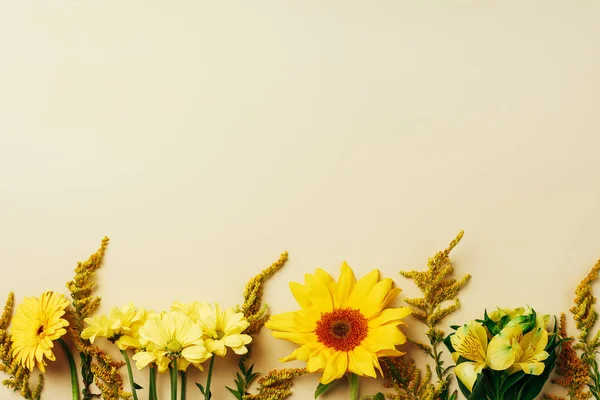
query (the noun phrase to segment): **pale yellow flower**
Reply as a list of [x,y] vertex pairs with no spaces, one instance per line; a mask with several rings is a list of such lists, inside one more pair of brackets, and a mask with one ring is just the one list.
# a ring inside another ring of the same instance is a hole
[[214,304],[194,302],[189,304],[184,304],[176,301],[172,306],[172,310],[177,310],[183,312],[199,323],[203,330],[205,340],[208,351],[222,357],[226,355],[228,346],[237,354],[242,355],[248,352],[246,347],[252,340],[252,336],[242,333],[249,327],[249,323],[241,312],[236,312],[235,308],[231,307],[223,311],[218,304]]
[[36,365],[41,372],[45,372],[46,363],[44,357],[54,362],[55,358],[52,349],[54,345],[53,341],[57,340],[66,333],[66,328],[69,324],[63,317],[70,302],[61,294],[49,291],[42,294],[39,298],[33,297],[26,297],[16,310],[12,323],[12,350],[15,361],[31,371]]
[[111,309],[108,316],[103,315],[86,318],[84,322],[87,326],[81,333],[82,339],[89,339],[91,343],[94,343],[95,339],[100,337],[106,338],[112,342],[116,343],[120,350],[124,350],[131,348],[139,349],[141,345],[137,336],[137,332],[141,326],[145,323],[147,316],[147,312],[142,308],[137,308],[131,303],[130,303],[121,308],[115,307]]
[[191,363],[201,369],[200,364],[209,359],[212,355],[206,348],[201,327],[185,314],[178,311],[171,311],[150,317],[139,330],[140,339],[145,342],[145,349],[132,356],[138,369],[142,369],[151,363],[156,363],[160,372],[165,372],[176,358],[178,370],[186,370]]

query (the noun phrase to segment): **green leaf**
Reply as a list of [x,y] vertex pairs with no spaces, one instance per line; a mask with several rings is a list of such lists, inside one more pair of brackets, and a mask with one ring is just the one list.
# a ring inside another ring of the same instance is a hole
[[319,383],[315,391],[314,398],[316,399],[323,394],[329,390],[340,380],[336,380],[326,384]]
[[502,396],[515,384],[522,379],[525,375],[523,371],[519,371],[519,372],[513,374],[508,377],[502,384],[501,388],[501,392]]
[[138,384],[134,382],[134,384],[133,384],[135,389],[137,390],[141,390],[144,388]]
[[204,396],[205,393],[203,385],[199,384],[201,383],[196,383],[196,385]]
[[373,398],[373,400],[385,400],[385,397],[383,393],[380,392],[376,394]]

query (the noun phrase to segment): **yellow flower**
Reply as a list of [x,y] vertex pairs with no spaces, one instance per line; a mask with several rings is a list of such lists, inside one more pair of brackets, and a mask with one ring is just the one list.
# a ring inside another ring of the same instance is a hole
[[203,330],[206,344],[208,351],[219,356],[224,357],[227,352],[227,347],[231,348],[237,355],[242,355],[248,352],[246,345],[252,342],[252,337],[243,333],[250,325],[242,313],[237,311],[232,307],[222,311],[218,304],[214,304],[194,302],[186,305],[175,301],[171,308],[176,311],[181,311],[200,324]]
[[117,344],[120,350],[124,350],[131,348],[140,348],[141,346],[137,337],[137,332],[141,326],[145,323],[147,313],[143,308],[137,309],[131,302],[122,308],[114,307],[110,310],[108,317],[103,315],[84,319],[87,326],[82,332],[80,336],[84,339],[89,339],[91,343],[94,343],[95,339],[99,337],[103,337]]
[[173,360],[177,359],[177,366],[179,370],[186,370],[189,365],[193,364],[198,367],[212,355],[206,348],[202,339],[203,333],[199,324],[194,322],[189,316],[177,311],[172,311],[150,317],[139,330],[139,336],[146,344],[146,349],[137,353],[133,357],[138,369],[142,369],[152,362],[156,363],[160,372],[166,371]]
[[300,345],[293,353],[281,361],[302,360],[307,361],[307,371],[312,372],[323,371],[320,382],[326,384],[340,378],[348,371],[361,376],[376,377],[375,367],[381,372],[378,357],[404,355],[395,347],[406,342],[406,338],[398,327],[410,312],[409,307],[387,308],[390,302],[400,293],[400,289],[393,287],[393,281],[388,278],[379,281],[379,271],[375,270],[365,276],[357,282],[353,272],[347,264],[343,263],[338,283],[325,271],[318,269],[314,275],[305,274],[305,284],[291,283],[290,288],[301,309],[297,311],[272,316],[266,325],[273,333],[275,337],[285,339]]
[[45,372],[46,363],[44,357],[52,361],[56,360],[52,350],[54,345],[53,341],[57,340],[66,333],[66,328],[69,324],[66,319],[61,318],[65,313],[69,303],[62,294],[49,291],[43,293],[39,299],[35,297],[26,297],[16,310],[12,323],[13,356],[15,361],[31,371],[36,365],[41,372]]
[[506,332],[505,336],[510,341],[513,354],[514,354],[514,363],[509,373],[515,373],[522,370],[525,374],[536,375],[540,375],[544,370],[545,366],[543,362],[550,355],[544,350],[548,343],[548,333],[545,328],[541,326],[537,326],[531,331],[523,335],[520,325],[518,324],[512,327],[505,328]]
[[505,370],[511,366],[515,360],[515,355],[512,349],[511,339],[510,335],[513,328],[507,328],[494,337],[488,344],[488,332],[479,322],[473,321],[470,323],[459,327],[451,337],[451,342],[455,352],[452,357],[457,361],[459,355],[467,360],[456,365],[455,370],[455,374],[468,389],[471,391],[479,373],[480,374],[484,368],[489,367],[495,370]]

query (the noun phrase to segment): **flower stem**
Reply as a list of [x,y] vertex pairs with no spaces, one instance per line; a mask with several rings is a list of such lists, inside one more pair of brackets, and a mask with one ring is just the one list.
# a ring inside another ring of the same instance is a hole
[[175,357],[172,362],[173,362],[170,372],[171,394],[171,400],[177,400],[177,375],[178,371],[177,362],[177,358]]
[[181,400],[185,400],[186,399],[187,379],[187,372],[185,371],[181,371],[180,376],[181,374]]
[[62,347],[68,359],[70,370],[71,375],[72,397],[73,400],[79,400],[79,384],[76,366],[75,361],[71,352],[66,343],[62,339],[58,339],[58,340]]
[[136,386],[134,380],[133,374],[129,357],[126,350],[120,350],[125,360],[128,373],[129,377],[129,381],[133,398],[134,400],[138,400]]
[[157,400],[156,389],[156,371],[154,367],[150,365],[149,370],[149,400]]
[[209,400],[211,399],[211,395],[210,388],[213,370],[214,363],[215,359],[215,355],[213,354],[210,361],[209,368],[207,374],[207,378],[205,390],[205,400]]
[[358,400],[359,398],[359,378],[356,374],[352,373],[350,375],[350,395],[349,400]]

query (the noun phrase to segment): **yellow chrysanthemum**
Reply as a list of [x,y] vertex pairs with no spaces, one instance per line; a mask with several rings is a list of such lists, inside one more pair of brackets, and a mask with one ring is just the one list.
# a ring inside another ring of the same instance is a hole
[[186,370],[189,365],[193,364],[201,369],[200,364],[210,358],[212,354],[205,347],[202,330],[199,324],[194,322],[189,316],[177,311],[172,311],[150,317],[139,330],[140,339],[146,343],[145,350],[136,353],[133,357],[138,369],[142,369],[152,362],[156,363],[160,372],[164,372],[171,366],[171,362],[176,358],[178,370]]
[[58,339],[66,333],[66,328],[69,324],[63,317],[69,304],[68,300],[61,294],[49,291],[42,294],[39,298],[33,297],[26,297],[16,310],[12,323],[13,358],[30,371],[36,366],[44,373],[46,364],[44,357],[54,362],[55,358],[52,350],[54,341]]
[[266,326],[273,331],[275,337],[288,340],[302,346],[281,361],[302,360],[307,361],[307,371],[312,372],[322,371],[321,383],[326,384],[338,379],[348,372],[363,376],[376,377],[375,367],[381,372],[378,357],[404,355],[395,347],[406,342],[406,338],[398,327],[411,311],[409,307],[387,308],[390,302],[402,291],[393,287],[393,281],[388,278],[379,280],[379,271],[375,269],[357,282],[352,269],[344,262],[338,283],[325,271],[318,269],[314,275],[305,274],[305,284],[291,283],[290,288],[301,309],[297,311],[284,313],[271,317]]
[[106,338],[112,342],[116,343],[120,350],[124,350],[131,348],[139,349],[141,346],[137,336],[137,332],[141,326],[146,322],[147,312],[141,308],[137,309],[132,303],[130,303],[121,308],[115,307],[111,309],[108,316],[102,315],[84,319],[87,326],[81,333],[81,337],[85,339],[89,339],[91,343],[94,343],[95,339],[101,337]]
[[183,312],[195,321],[199,322],[203,330],[208,351],[219,356],[224,357],[227,352],[227,347],[231,348],[237,355],[242,355],[248,352],[246,345],[252,342],[252,337],[243,333],[250,325],[242,313],[237,311],[232,307],[222,311],[218,304],[212,305],[208,303],[204,303],[194,302],[186,305],[175,301],[171,309]]

